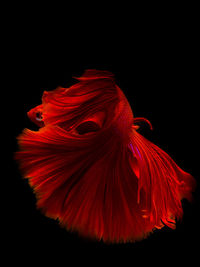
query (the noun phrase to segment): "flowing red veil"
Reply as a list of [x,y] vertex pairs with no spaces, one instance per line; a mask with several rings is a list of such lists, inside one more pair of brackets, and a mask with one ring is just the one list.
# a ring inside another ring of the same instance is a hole
[[25,129],[18,138],[20,150],[15,154],[24,177],[27,178],[36,195],[38,208],[47,216],[59,220],[60,224],[69,230],[78,231],[81,235],[109,242],[131,242],[145,238],[156,228],[161,228],[165,225],[171,228],[175,228],[176,220],[181,219],[183,213],[181,201],[184,198],[191,200],[195,185],[195,181],[193,177],[179,168],[169,155],[137,132],[139,121],[146,121],[151,126],[150,122],[143,118],[134,118],[132,111],[128,102],[122,91],[116,84],[112,73],[106,71],[86,70],[82,77],[76,78],[79,82],[68,88],[58,88],[52,91],[44,92],[42,98],[42,104],[29,111],[27,116],[40,127],[38,131]]

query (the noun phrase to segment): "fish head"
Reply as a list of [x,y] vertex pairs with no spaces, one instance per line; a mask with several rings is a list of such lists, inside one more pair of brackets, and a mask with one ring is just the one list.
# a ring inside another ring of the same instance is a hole
[[31,121],[37,125],[37,126],[42,127],[44,126],[43,115],[42,116],[43,112],[43,105],[41,105],[43,104],[39,105],[33,108],[29,111],[27,113],[28,116]]

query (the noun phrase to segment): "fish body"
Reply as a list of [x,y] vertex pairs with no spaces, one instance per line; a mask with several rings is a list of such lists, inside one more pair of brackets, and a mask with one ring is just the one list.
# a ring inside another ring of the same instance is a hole
[[167,153],[138,133],[138,122],[145,121],[152,127],[149,121],[144,118],[135,118],[128,101],[122,91],[116,84],[113,74],[107,71],[87,70],[82,76],[77,78],[78,82],[68,88],[58,88],[52,91],[44,92],[42,98],[42,104],[29,111],[27,116],[40,127],[38,131],[33,131],[26,129],[18,136],[19,150],[16,155],[23,176],[29,180],[29,184],[34,190],[37,200],[37,207],[47,216],[58,220],[62,226],[71,231],[77,231],[80,235],[111,243],[132,242],[146,238],[154,229],[166,226],[175,229],[176,221],[182,218],[183,212],[181,202],[182,198],[192,199],[192,192],[195,187],[195,179],[179,167]]

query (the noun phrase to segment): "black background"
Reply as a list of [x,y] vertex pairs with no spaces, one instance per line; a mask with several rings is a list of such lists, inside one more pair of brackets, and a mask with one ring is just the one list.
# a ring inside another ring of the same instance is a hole
[[74,254],[74,260],[95,257],[94,265],[106,255],[112,260],[121,256],[125,259],[130,258],[133,264],[136,259],[157,261],[158,255],[163,257],[161,262],[169,261],[173,263],[175,259],[187,261],[191,263],[196,259],[199,239],[199,223],[198,219],[199,207],[199,191],[198,186],[194,195],[195,200],[193,204],[183,201],[184,216],[182,222],[178,222],[176,231],[167,228],[157,231],[146,240],[133,244],[118,244],[110,245],[83,239],[76,234],[70,233],[59,227],[58,223],[42,215],[35,207],[35,197],[26,180],[22,179],[17,165],[13,159],[13,154],[17,149],[16,138],[24,128],[36,129],[26,116],[26,112],[40,103],[43,90],[51,90],[59,86],[70,86],[75,80],[71,77],[81,75],[85,69],[92,68],[112,71],[115,75],[116,81],[127,97],[136,117],[146,117],[151,121],[154,128],[152,133],[145,124],[139,132],[163,149],[177,162],[180,167],[194,176],[198,183],[199,175],[198,160],[199,132],[198,128],[199,120],[199,98],[197,38],[197,32],[194,24],[189,24],[187,19],[170,24],[168,19],[164,22],[156,21],[152,25],[147,22],[143,25],[137,24],[135,28],[124,32],[125,27],[118,33],[118,26],[115,32],[111,26],[106,33],[100,28],[93,31],[89,30],[87,36],[84,29],[79,24],[79,29],[72,37],[66,29],[60,32],[45,28],[34,31],[34,25],[30,26],[25,30],[13,25],[14,29],[12,37],[15,45],[8,47],[9,52],[8,69],[10,74],[7,81],[9,100],[9,116],[8,125],[10,129],[6,134],[9,139],[8,145],[9,157],[7,177],[9,187],[7,198],[11,200],[9,204],[9,213],[7,238],[9,251],[16,251],[18,256],[23,258],[25,254],[32,258],[36,255],[43,254],[47,259],[54,256],[67,258]]

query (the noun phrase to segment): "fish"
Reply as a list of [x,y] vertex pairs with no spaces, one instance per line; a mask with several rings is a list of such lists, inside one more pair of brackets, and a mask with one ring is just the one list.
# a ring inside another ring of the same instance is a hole
[[153,128],[149,120],[142,117],[135,118],[130,105],[125,95],[116,83],[114,75],[107,70],[86,69],[81,77],[73,77],[78,81],[68,88],[59,87],[51,91],[44,91],[42,97],[42,103],[29,111],[27,115],[39,128],[35,131],[25,128],[17,138],[19,149],[14,156],[18,162],[22,177],[27,179],[36,197],[36,206],[45,216],[57,220],[61,226],[70,232],[75,232],[84,238],[89,238],[107,243],[123,243],[140,241],[146,238],[156,230],[165,227],[175,229],[177,221],[182,219],[183,214],[182,199],[192,201],[196,183],[194,177],[181,169],[167,153],[140,134],[138,130],[143,122],[148,124],[151,129]]

